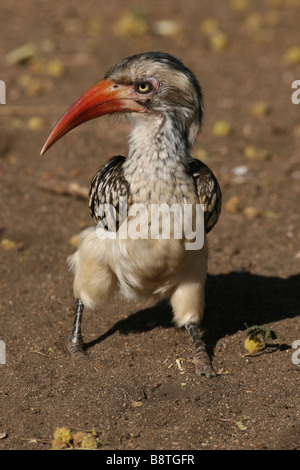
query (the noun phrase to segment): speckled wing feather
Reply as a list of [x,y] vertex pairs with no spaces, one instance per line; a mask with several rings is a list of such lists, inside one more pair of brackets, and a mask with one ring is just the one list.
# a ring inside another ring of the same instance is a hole
[[[130,194],[129,185],[123,173],[123,164],[126,159],[122,156],[115,156],[108,161],[95,175],[92,180],[89,196],[89,207],[93,218],[96,223],[101,225],[105,230],[118,230],[120,223],[123,223],[122,214],[126,217],[128,207],[131,199]],[[126,207],[123,206],[125,202]]]
[[217,222],[221,211],[222,197],[221,191],[217,180],[212,171],[202,162],[196,159],[192,159],[190,162],[190,168],[195,184],[200,204],[204,204],[204,216],[206,233],[210,232]]

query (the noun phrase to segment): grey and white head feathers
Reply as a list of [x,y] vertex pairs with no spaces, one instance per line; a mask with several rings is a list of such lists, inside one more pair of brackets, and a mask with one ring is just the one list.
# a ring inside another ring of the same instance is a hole
[[110,69],[104,78],[109,78],[117,83],[133,85],[142,81],[150,77],[156,79],[159,83],[159,88],[151,96],[145,104],[151,114],[159,114],[171,118],[173,122],[186,137],[190,145],[192,145],[201,127],[203,114],[203,100],[201,88],[197,79],[193,73],[177,58],[169,54],[161,52],[147,52],[131,56],[123,60]]

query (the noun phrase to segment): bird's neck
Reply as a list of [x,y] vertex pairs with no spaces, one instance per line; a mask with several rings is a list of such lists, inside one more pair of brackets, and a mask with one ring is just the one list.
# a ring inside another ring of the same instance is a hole
[[190,147],[186,137],[174,123],[170,118],[164,117],[158,117],[151,120],[144,119],[137,122],[131,133],[129,141],[129,151],[125,166],[126,172],[130,168],[143,167],[148,168],[150,173],[156,168],[163,168],[167,165],[170,169],[175,167],[185,167],[190,157]]
[[[132,131],[129,142],[129,154],[123,165],[124,175],[131,187],[133,193],[139,195],[140,202],[148,201],[163,202],[170,202],[181,196],[176,195],[177,188],[188,187],[192,185],[187,176],[187,170],[191,156],[190,151],[190,147],[187,139],[174,124],[171,119],[158,117],[151,119],[138,121]],[[193,187],[189,189],[192,191]]]

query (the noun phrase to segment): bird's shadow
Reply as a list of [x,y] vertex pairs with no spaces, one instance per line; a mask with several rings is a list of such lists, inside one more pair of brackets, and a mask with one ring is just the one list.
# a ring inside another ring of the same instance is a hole
[[[300,314],[300,274],[294,275],[288,278],[270,277],[253,274],[249,272],[233,272],[225,274],[208,275],[206,286],[206,301],[204,318],[200,327],[204,330],[203,338],[211,352],[218,340],[226,335],[230,335],[245,328],[245,323],[249,326],[270,323],[286,318],[293,318]],[[140,310],[117,322],[106,332],[96,339],[85,345],[87,349],[101,342],[111,335],[118,331],[122,334],[136,333],[149,331],[157,327],[169,328],[174,327],[171,308],[168,301],[161,301],[152,307]]]

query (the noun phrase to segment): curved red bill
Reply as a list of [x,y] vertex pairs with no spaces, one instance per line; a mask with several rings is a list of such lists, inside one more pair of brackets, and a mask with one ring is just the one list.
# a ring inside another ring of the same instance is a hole
[[144,112],[145,109],[140,102],[137,102],[137,97],[133,87],[129,85],[117,84],[113,82],[109,79],[105,79],[90,89],[79,98],[64,114],[58,122],[50,134],[43,147],[40,154],[42,155],[56,142],[64,135],[74,128],[85,122],[100,116],[116,112]]

